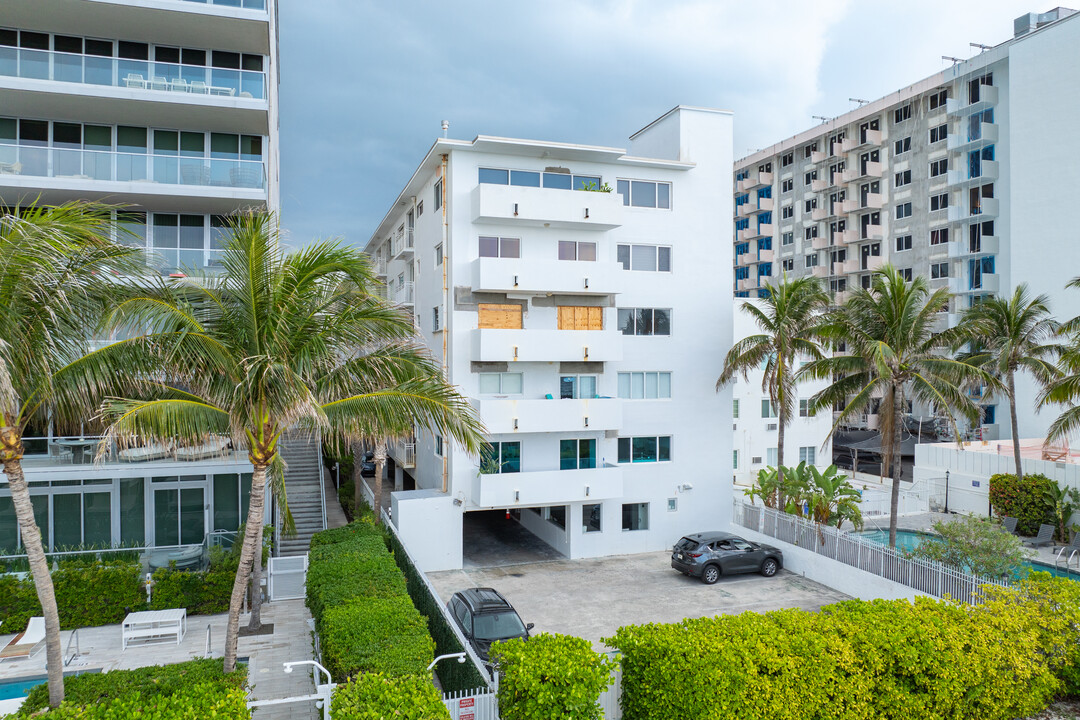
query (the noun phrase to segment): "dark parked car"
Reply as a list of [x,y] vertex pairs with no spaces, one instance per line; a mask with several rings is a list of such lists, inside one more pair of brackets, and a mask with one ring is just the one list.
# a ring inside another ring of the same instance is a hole
[[782,552],[773,546],[751,542],[733,534],[725,532],[709,532],[686,536],[676,543],[671,558],[671,566],[686,575],[700,578],[705,584],[713,584],[723,575],[758,572],[767,577],[773,577],[783,564]]
[[375,477],[376,467],[374,460],[374,455],[372,451],[366,451],[362,457],[361,464],[361,476],[367,478],[371,478]]
[[447,605],[451,615],[481,660],[487,661],[491,644],[497,640],[504,640],[518,637],[528,639],[530,630],[534,627],[533,623],[523,624],[516,611],[500,593],[491,588],[473,588],[454,593]]

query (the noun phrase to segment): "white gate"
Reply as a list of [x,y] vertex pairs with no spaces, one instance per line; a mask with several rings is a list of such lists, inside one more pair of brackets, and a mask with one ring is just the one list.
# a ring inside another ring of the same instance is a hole
[[443,701],[449,712],[451,720],[499,720],[497,702],[495,693],[484,689],[453,692],[443,695]]
[[306,572],[308,565],[308,554],[300,556],[278,557],[271,557],[269,561],[268,578],[268,595],[271,602],[280,600],[301,599],[305,598],[305,588]]

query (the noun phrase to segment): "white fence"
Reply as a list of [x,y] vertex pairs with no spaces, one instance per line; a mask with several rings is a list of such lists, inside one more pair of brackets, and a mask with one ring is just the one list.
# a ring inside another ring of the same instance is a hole
[[499,720],[496,693],[482,689],[476,690],[453,692],[444,694],[443,699],[452,720]]
[[1007,585],[1006,581],[971,575],[943,564],[910,557],[892,548],[862,537],[810,522],[802,518],[765,507],[751,505],[735,500],[733,512],[733,523],[765,535],[810,551],[935,597],[943,598],[947,596],[962,602],[978,603],[977,588],[986,584]]
[[306,572],[308,565],[308,554],[300,556],[274,557],[269,558],[268,577],[268,595],[270,601],[297,599],[303,599],[305,595]]

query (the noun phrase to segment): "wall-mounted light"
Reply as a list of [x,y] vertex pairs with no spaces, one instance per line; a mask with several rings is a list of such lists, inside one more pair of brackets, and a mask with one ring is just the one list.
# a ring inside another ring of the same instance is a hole
[[585,208],[584,217],[585,219],[589,219],[590,215],[589,210],[589,208]]
[[514,275],[513,278],[513,285],[514,287],[518,287],[519,283],[518,275]]
[[514,492],[514,498],[515,502],[519,502],[520,500],[520,493],[517,489]]
[[513,346],[513,359],[516,361],[518,358],[518,348],[517,346]]
[[513,430],[517,430],[519,426],[518,418],[514,417],[516,418],[513,418]]
[[585,486],[585,496],[588,497],[589,497],[590,493],[590,486]]
[[589,356],[589,350],[587,346],[585,346],[584,349],[584,360],[588,362]]
[[587,289],[589,288],[589,279],[590,278],[586,277],[584,279],[584,288]]
[[589,420],[588,416],[585,416],[584,419],[584,427],[588,428],[589,426]]
[[513,213],[514,217],[519,215],[518,203],[514,203],[514,209]]

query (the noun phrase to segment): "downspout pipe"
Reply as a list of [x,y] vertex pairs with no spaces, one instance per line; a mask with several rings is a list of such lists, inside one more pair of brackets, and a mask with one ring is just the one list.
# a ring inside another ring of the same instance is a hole
[[[448,340],[451,312],[448,297],[448,269],[451,258],[450,247],[448,241],[448,220],[447,207],[450,194],[448,190],[448,154],[443,153],[441,161],[441,183],[442,200],[441,204],[442,218],[442,247],[443,251],[442,274],[442,309],[444,316],[442,320],[442,362],[444,379],[448,380]],[[449,449],[449,438],[444,438],[442,457],[442,493],[448,493]]]

